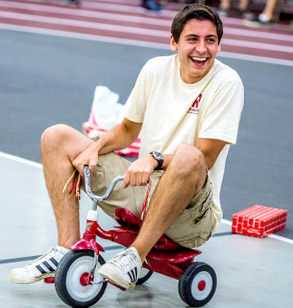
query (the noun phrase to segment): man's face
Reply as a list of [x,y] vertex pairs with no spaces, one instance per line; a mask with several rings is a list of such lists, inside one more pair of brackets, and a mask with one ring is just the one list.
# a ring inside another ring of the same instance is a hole
[[180,67],[180,72],[181,78],[184,82],[189,84],[198,82],[207,74],[213,65],[215,57],[220,50],[220,46],[218,43],[218,39],[216,27],[210,20],[202,20],[190,19],[185,25],[177,43],[175,41],[172,35],[170,42],[172,50],[178,52]]

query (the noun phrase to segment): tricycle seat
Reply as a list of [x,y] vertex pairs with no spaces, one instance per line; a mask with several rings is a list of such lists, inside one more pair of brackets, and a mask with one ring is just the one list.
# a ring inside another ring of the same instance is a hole
[[115,211],[115,216],[116,220],[121,226],[128,227],[131,229],[140,229],[142,222],[142,220],[141,220],[130,211],[128,209],[124,208],[117,208]]
[[[121,226],[136,230],[140,229],[142,222],[142,220],[141,220],[130,211],[128,209],[122,208],[117,208],[115,211],[115,216],[116,220]],[[163,235],[157,242],[154,247],[155,249],[160,250],[175,250],[182,246],[178,245],[165,235]]]

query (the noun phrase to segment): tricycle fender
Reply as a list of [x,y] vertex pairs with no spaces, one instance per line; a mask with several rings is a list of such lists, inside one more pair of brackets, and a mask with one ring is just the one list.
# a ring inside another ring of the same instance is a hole
[[73,245],[71,248],[73,250],[93,250],[98,256],[100,253],[100,251],[104,252],[104,251],[103,247],[96,242],[95,239],[88,240],[84,239],[82,239],[80,240],[74,244]]

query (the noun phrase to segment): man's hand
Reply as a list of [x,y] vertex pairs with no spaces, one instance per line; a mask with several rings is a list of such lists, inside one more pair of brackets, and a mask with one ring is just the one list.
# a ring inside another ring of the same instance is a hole
[[75,168],[76,168],[82,177],[84,174],[84,166],[88,165],[90,172],[91,175],[98,162],[98,150],[97,143],[95,142],[89,146],[83,151],[74,159],[72,163]]
[[124,188],[127,188],[129,186],[144,186],[148,184],[151,175],[154,170],[157,166],[158,162],[155,160],[151,154],[148,154],[133,162],[125,174],[124,179]]

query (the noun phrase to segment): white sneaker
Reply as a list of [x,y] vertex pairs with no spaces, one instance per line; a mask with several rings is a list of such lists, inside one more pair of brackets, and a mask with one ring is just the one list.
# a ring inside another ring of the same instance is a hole
[[132,247],[116,255],[109,261],[100,267],[98,271],[100,275],[107,279],[107,280],[127,289],[135,287],[135,285],[139,277],[142,265],[141,260],[136,249]]
[[35,260],[31,264],[27,264],[24,268],[16,268],[11,271],[9,276],[9,280],[14,283],[25,284],[36,282],[43,279],[50,277],[54,277],[56,268],[60,261],[63,257],[69,250],[60,246],[51,247],[46,253]]

